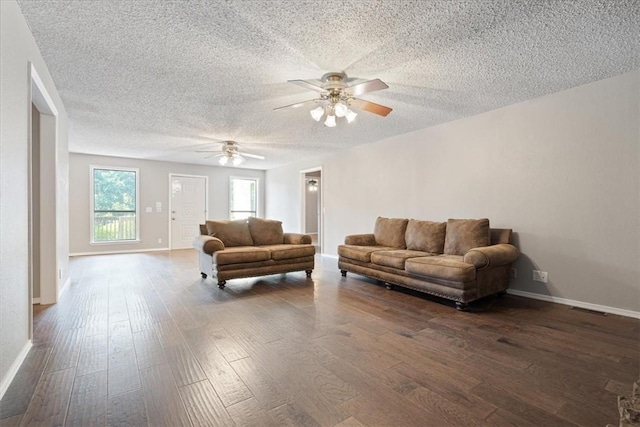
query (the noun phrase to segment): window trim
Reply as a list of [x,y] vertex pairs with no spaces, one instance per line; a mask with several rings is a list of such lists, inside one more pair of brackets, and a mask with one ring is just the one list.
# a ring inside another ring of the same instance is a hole
[[248,176],[242,176],[231,175],[229,178],[229,183],[228,206],[228,218],[231,219],[232,209],[232,199],[231,201],[232,193],[232,189],[233,183],[232,185],[234,179],[251,180],[255,181],[256,185],[256,202],[255,217],[260,217],[260,212],[259,208],[260,204],[260,178],[256,177]]
[[[140,193],[139,189],[140,185],[140,175],[139,168],[129,167],[108,166],[90,165],[89,178],[90,188],[90,192],[89,196],[90,200],[89,208],[90,226],[90,234],[89,245],[108,245],[131,244],[135,244],[140,243]],[[99,241],[94,241],[94,234],[95,216],[94,205],[95,201],[94,186],[94,172],[96,169],[101,170],[108,170],[132,172],[136,173],[136,212],[135,216],[136,220],[136,238],[132,240],[121,240]]]

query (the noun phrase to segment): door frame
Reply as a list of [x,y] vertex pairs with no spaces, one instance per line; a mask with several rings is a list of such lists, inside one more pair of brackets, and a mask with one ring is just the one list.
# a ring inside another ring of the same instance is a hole
[[168,182],[168,207],[167,211],[168,231],[168,249],[172,251],[172,221],[171,217],[173,208],[172,205],[172,181],[174,177],[199,178],[203,178],[205,181],[205,221],[207,220],[207,216],[209,211],[209,177],[205,175],[197,175],[177,173],[169,173]]
[[[45,234],[38,249],[33,247],[34,222],[33,189],[33,124],[32,105],[36,107],[41,116],[39,149],[42,153],[42,135],[46,132],[48,136],[47,141],[53,141],[52,151],[55,155],[44,158],[40,155],[40,165],[46,161],[55,174],[57,170],[58,135],[58,112],[54,102],[32,62],[28,62],[28,119],[27,146],[28,156],[27,175],[28,209],[28,308],[29,312],[28,337],[30,341],[33,336],[33,320],[34,250],[38,250],[41,254],[40,277],[40,303],[45,304],[57,303],[61,293],[60,285],[61,271],[58,261],[57,244],[57,220],[54,223],[53,229],[45,230],[40,229],[40,235]],[[44,206],[40,203],[40,220],[45,216],[53,215],[57,219],[56,212],[57,200],[56,188],[54,185],[53,206]],[[42,253],[46,253],[49,259],[53,257],[53,262],[49,262],[46,269],[42,268]],[[43,241],[49,241],[49,246],[54,249],[52,254],[50,250],[43,251],[42,245]],[[48,124],[42,127],[42,116],[49,116]],[[42,212],[46,208],[48,212]],[[42,194],[42,188],[39,196]]]
[[300,199],[301,203],[300,220],[301,227],[300,232],[304,233],[306,229],[306,174],[312,172],[320,172],[320,186],[318,207],[319,211],[318,236],[318,243],[321,253],[324,251],[324,216],[325,212],[324,201],[324,189],[325,175],[322,166],[315,167],[309,168],[300,171]]

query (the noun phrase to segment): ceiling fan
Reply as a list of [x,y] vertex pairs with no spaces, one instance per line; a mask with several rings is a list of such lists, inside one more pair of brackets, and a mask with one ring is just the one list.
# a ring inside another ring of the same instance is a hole
[[289,108],[297,108],[310,103],[318,103],[323,104],[309,112],[315,121],[319,121],[326,114],[325,126],[336,127],[336,117],[345,117],[350,124],[358,114],[348,108],[352,107],[386,117],[392,110],[391,108],[368,101],[363,100],[356,97],[366,93],[389,88],[388,85],[379,79],[370,80],[349,86],[347,82],[354,79],[348,79],[345,72],[330,72],[322,76],[319,85],[310,81],[302,80],[289,80],[288,82],[320,93],[320,98],[309,100],[273,109],[278,110]]
[[218,153],[204,157],[207,158],[214,158],[219,157],[218,161],[220,165],[224,166],[230,163],[234,166],[238,166],[246,160],[245,158],[252,158],[262,160],[266,159],[264,156],[252,154],[244,152],[240,152],[238,143],[234,141],[224,141],[220,151],[216,150],[197,150],[198,153]]

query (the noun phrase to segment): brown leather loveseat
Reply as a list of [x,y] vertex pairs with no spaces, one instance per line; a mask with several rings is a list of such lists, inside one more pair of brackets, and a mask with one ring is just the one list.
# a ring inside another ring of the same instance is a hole
[[223,289],[228,279],[252,277],[299,271],[305,271],[309,278],[314,267],[315,248],[311,243],[311,236],[294,233],[283,233],[282,222],[251,217],[247,220],[225,221],[206,221],[206,224],[200,226],[201,235],[195,238],[193,245],[199,252],[199,266],[203,280],[209,275],[218,281],[218,286]]
[[410,219],[394,219],[377,217],[373,234],[350,235],[345,238],[345,244],[338,247],[339,267],[343,276],[349,271],[385,282],[389,289],[397,285],[456,301],[458,310],[466,310],[467,303],[489,295],[504,293],[508,287],[512,264],[519,256],[518,248],[510,244],[512,229],[490,229],[489,219],[468,220],[450,219],[446,222],[421,221]]

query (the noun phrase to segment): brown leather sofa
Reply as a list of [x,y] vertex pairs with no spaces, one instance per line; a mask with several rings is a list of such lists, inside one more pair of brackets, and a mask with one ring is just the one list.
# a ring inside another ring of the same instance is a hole
[[510,244],[512,229],[490,229],[489,219],[468,220],[450,219],[446,222],[421,221],[410,219],[394,219],[378,217],[372,234],[349,235],[345,239],[345,244],[338,247],[339,267],[344,277],[349,271],[385,282],[389,289],[396,285],[456,301],[458,310],[465,310],[469,302],[494,294],[502,294],[508,289],[512,263],[520,256],[518,249]]
[[282,222],[251,217],[247,220],[225,221],[206,221],[206,224],[200,226],[201,235],[195,238],[193,245],[199,252],[199,265],[202,278],[206,279],[208,275],[217,280],[221,289],[225,287],[226,280],[300,271],[305,271],[309,278],[314,268],[315,247],[311,243],[311,236],[294,233],[283,233]]

